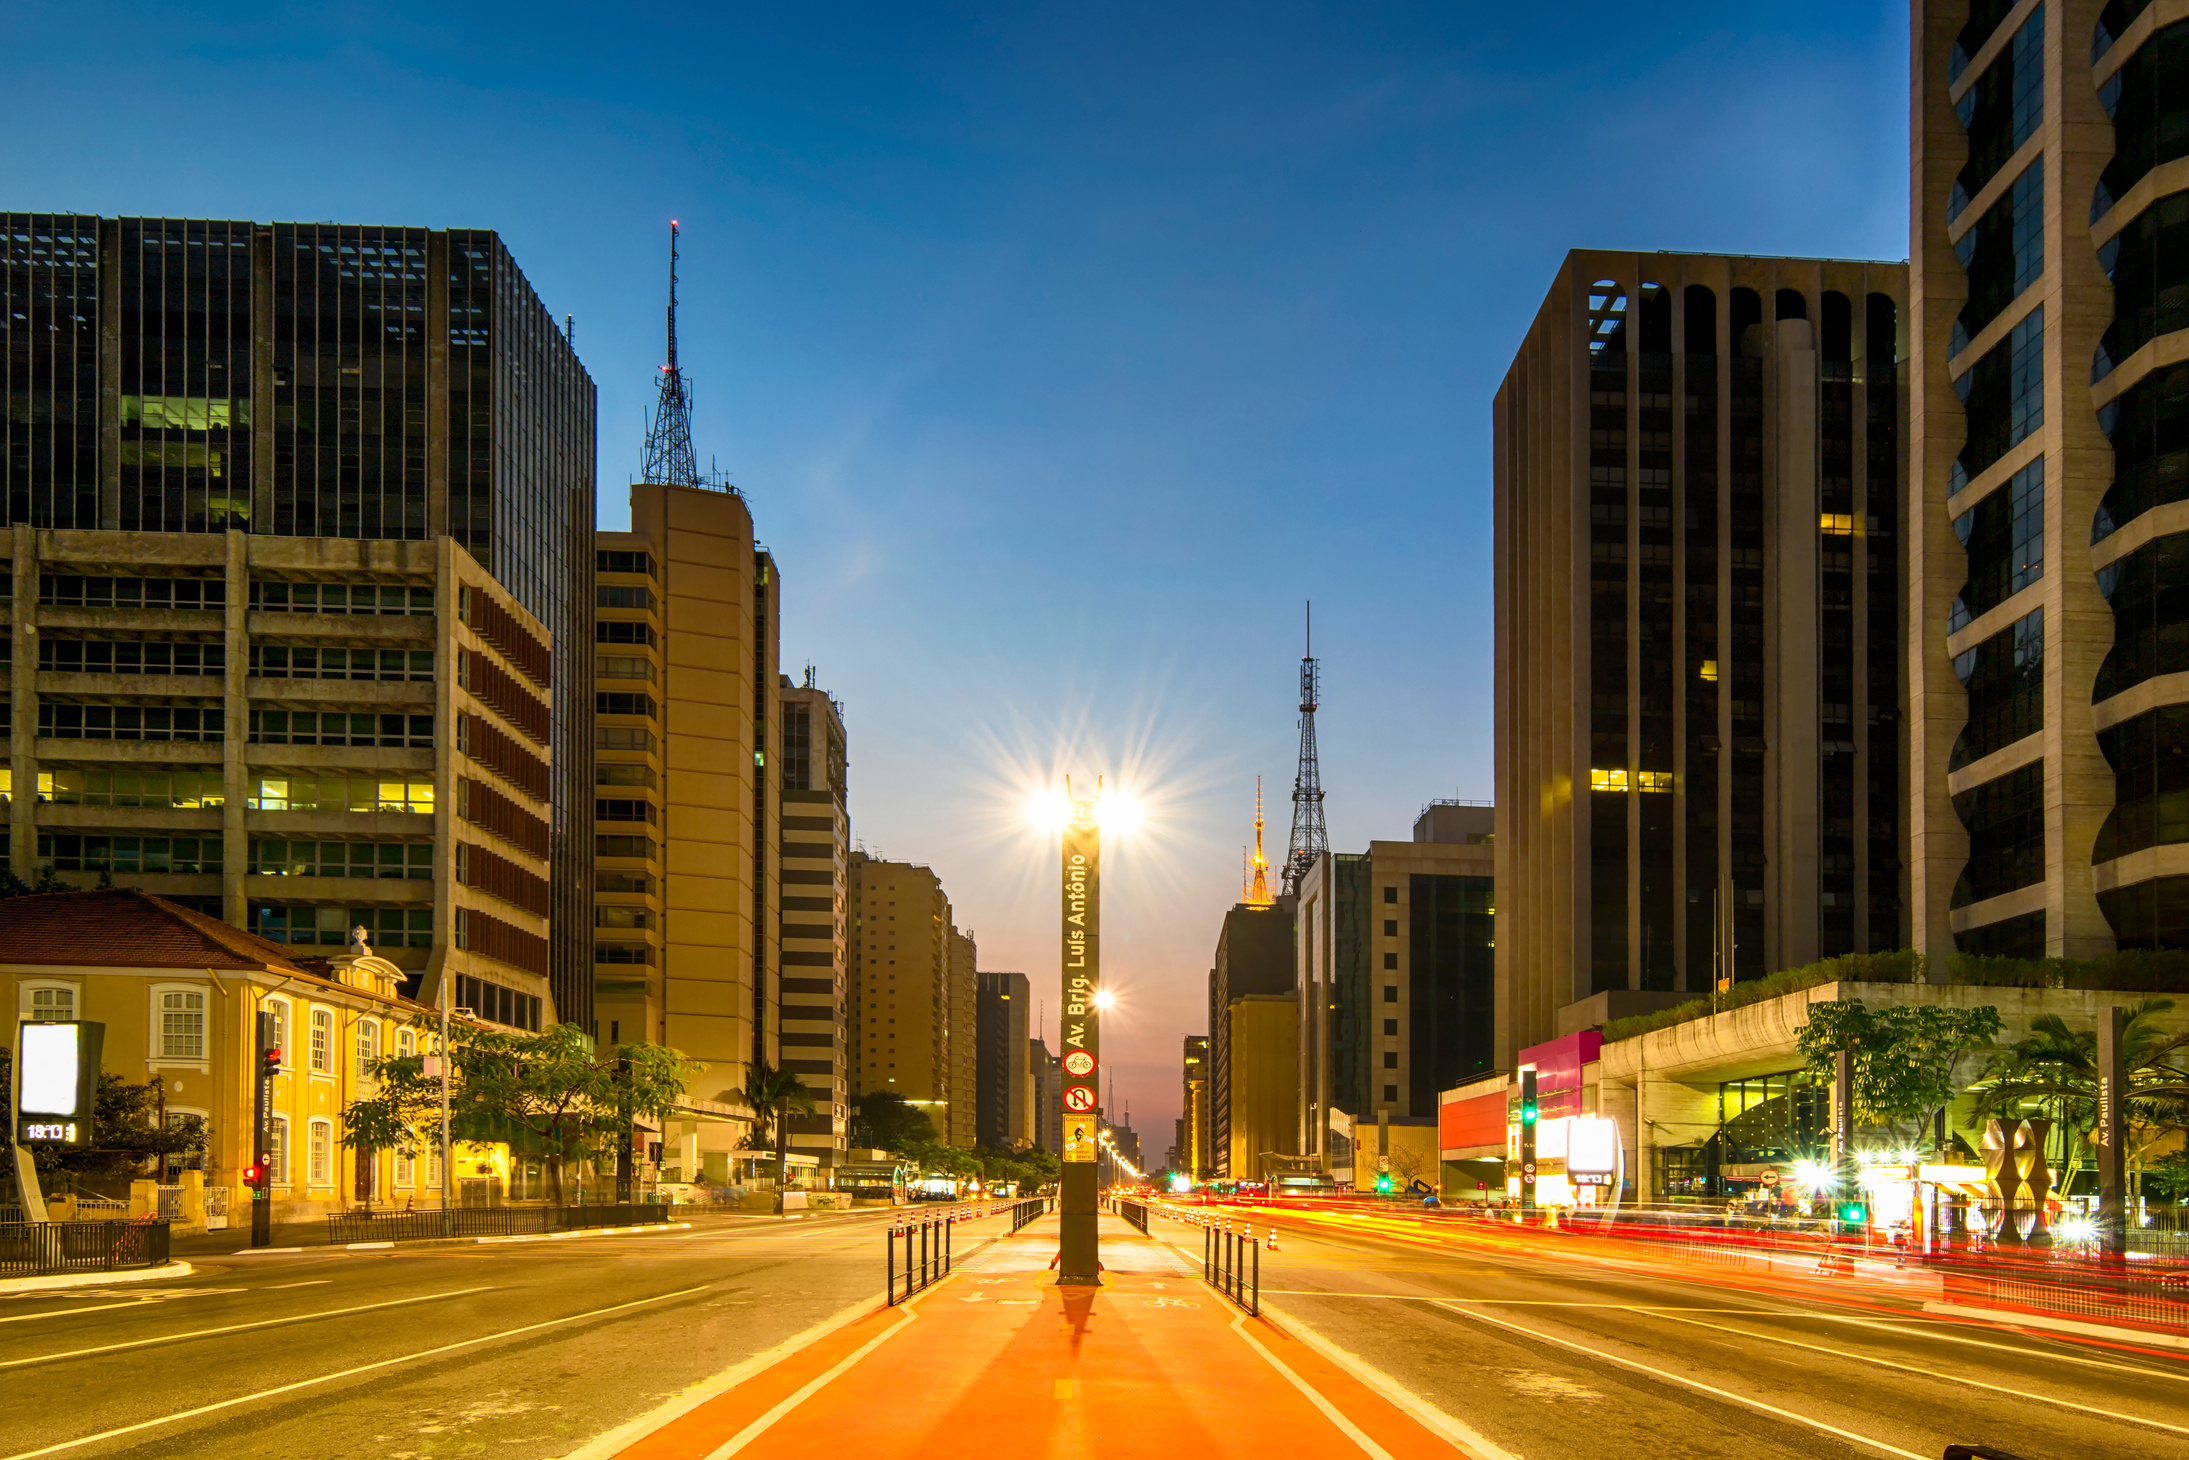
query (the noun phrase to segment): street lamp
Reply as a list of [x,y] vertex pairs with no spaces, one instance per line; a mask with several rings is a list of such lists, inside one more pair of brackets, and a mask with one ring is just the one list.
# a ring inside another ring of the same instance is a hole
[[1099,1017],[1108,997],[1100,991],[1100,839],[1102,783],[1098,777],[1094,799],[1073,798],[1068,778],[1065,793],[1069,809],[1062,828],[1061,891],[1062,1072],[1063,1144],[1059,1207],[1060,1225],[1059,1285],[1099,1286],[1099,1167],[1101,1147],[1098,1117]]

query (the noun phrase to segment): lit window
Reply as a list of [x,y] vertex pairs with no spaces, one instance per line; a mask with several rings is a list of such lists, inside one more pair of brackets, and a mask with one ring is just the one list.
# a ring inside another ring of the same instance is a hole
[[270,1184],[276,1186],[289,1186],[289,1122],[286,1116],[274,1115],[269,1120],[269,1134],[268,1165]]
[[76,990],[68,987],[42,987],[30,990],[29,1008],[25,1012],[25,1017],[32,1022],[70,1021],[76,1018]]
[[1614,769],[1591,769],[1591,790],[1624,792],[1629,789],[1627,771],[1621,767]]
[[1673,791],[1674,773],[1666,772],[1641,771],[1636,774],[1639,791],[1662,793]]
[[313,1009],[310,1016],[310,1070],[316,1073],[332,1073],[333,1019],[331,1010]]
[[370,1078],[374,1061],[378,1058],[378,1025],[371,1021],[363,1021],[359,1026],[357,1040],[357,1074],[360,1079]]
[[324,1187],[332,1185],[332,1126],[324,1120],[314,1120],[309,1124],[308,1171],[308,1185],[315,1187]]
[[1702,661],[1699,671],[1699,678],[1704,681],[1715,682],[1719,679],[1719,672],[1718,661],[1712,659]]
[[160,1057],[171,1060],[201,1060],[205,1054],[205,995],[200,992],[178,991],[160,994]]
[[1852,514],[1836,513],[1820,513],[1820,532],[1827,535],[1852,535],[1854,531],[1854,518]]

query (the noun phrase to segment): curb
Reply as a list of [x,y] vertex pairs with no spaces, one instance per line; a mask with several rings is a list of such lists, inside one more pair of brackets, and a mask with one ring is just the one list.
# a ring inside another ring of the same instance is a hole
[[1975,1319],[2002,1326],[2052,1331],[2077,1336],[2151,1345],[2189,1352],[2189,1337],[2152,1330],[2052,1317],[2013,1309],[1993,1308],[1933,1301],[1922,1304],[1923,1313],[1949,1317]]
[[689,1229],[692,1223],[678,1222],[605,1228],[592,1228],[548,1233],[365,1242],[307,1247],[244,1248],[225,1253],[198,1255],[225,1259],[249,1256],[352,1252],[399,1251],[566,1240],[614,1235],[631,1235]]
[[163,1266],[103,1272],[68,1273],[40,1276],[0,1279],[0,1293],[23,1292],[80,1287],[100,1287],[123,1283],[140,1282],[192,1275],[195,1270],[188,1261],[172,1261]]

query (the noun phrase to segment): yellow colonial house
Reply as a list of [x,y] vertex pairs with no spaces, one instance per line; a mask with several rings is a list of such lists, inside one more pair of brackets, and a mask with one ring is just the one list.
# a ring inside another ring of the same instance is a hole
[[438,1205],[441,1177],[437,1156],[423,1151],[413,1159],[382,1152],[365,1162],[340,1145],[341,1113],[347,1102],[372,1091],[364,1067],[380,1054],[416,1052],[413,1018],[429,1011],[398,993],[404,971],[366,949],[315,959],[152,895],[129,889],[0,898],[0,979],[12,984],[8,1048],[20,1021],[80,1019],[104,1023],[103,1071],[136,1082],[159,1080],[168,1120],[201,1116],[210,1130],[204,1165],[209,1207],[217,1209],[223,1188],[232,1225],[246,1224],[249,1198],[241,1175],[251,1159],[256,1015],[272,1013],[282,1062],[272,1086],[272,1217],[276,1222],[306,1219],[362,1206]]

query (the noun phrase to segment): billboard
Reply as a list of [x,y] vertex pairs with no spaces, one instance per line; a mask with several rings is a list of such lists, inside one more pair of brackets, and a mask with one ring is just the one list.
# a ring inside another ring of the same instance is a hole
[[19,1143],[87,1145],[92,1142],[93,1106],[101,1065],[104,1025],[86,1021],[24,1022],[19,1025],[15,1057],[17,1129],[14,1136]]

